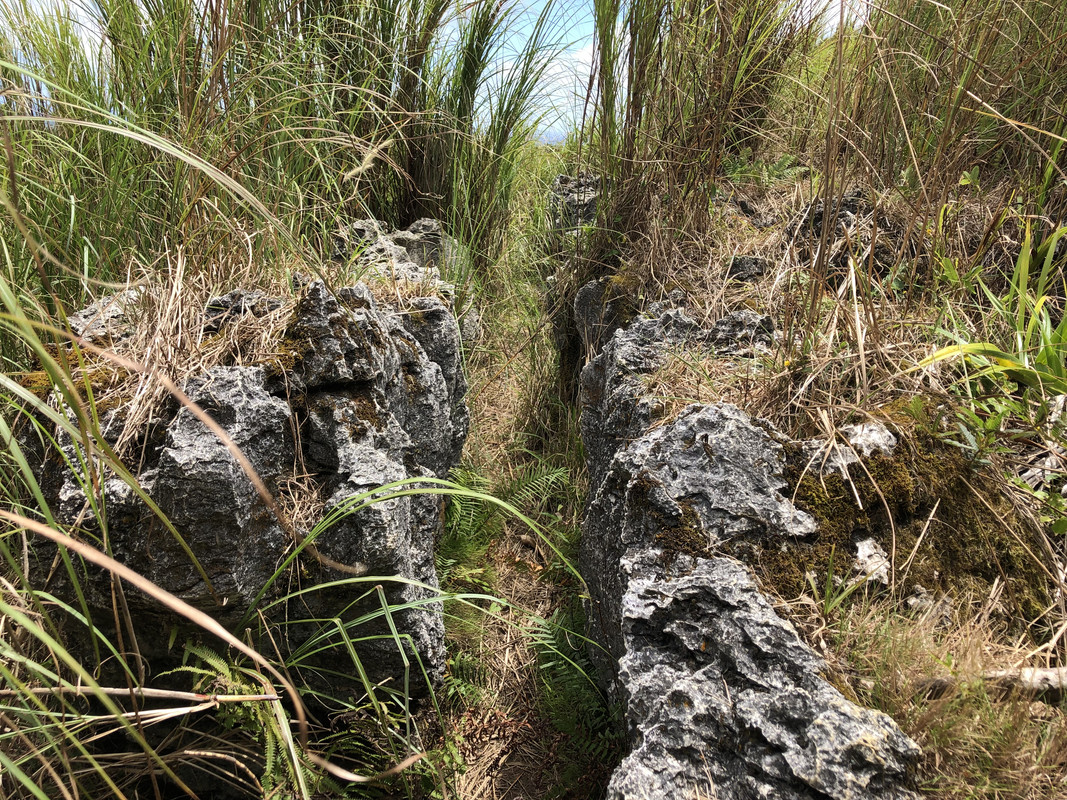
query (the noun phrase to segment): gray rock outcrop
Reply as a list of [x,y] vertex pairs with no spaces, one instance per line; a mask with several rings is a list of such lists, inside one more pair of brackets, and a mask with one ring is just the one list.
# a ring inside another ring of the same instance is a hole
[[[417,314],[438,313],[437,307],[427,308],[436,299],[441,308],[447,307],[459,319],[461,338],[465,344],[478,340],[481,332],[480,315],[465,287],[445,281],[446,273],[453,280],[469,275],[469,255],[458,241],[445,233],[440,222],[430,218],[421,218],[402,230],[390,231],[375,219],[358,220],[345,226],[334,239],[333,259],[350,265],[358,277],[365,282],[387,286],[398,295],[402,292]],[[439,351],[448,346],[447,342],[438,347]]]
[[[686,347],[738,353],[768,334],[766,318],[736,318],[705,332],[679,310],[669,310],[654,319],[642,318],[616,333],[583,373],[583,432],[591,483],[581,543],[581,571],[589,586],[588,620],[591,636],[603,646],[590,651],[608,693],[622,704],[632,749],[611,779],[607,795],[614,800],[675,797],[816,799],[915,798],[908,786],[908,771],[920,752],[888,716],[853,704],[819,675],[825,665],[762,595],[747,568],[722,552],[744,540],[765,548],[812,536],[816,523],[784,497],[782,436],[765,423],[754,421],[732,404],[691,405],[670,423],[654,425],[658,404],[645,393],[643,376],[665,366],[668,348]],[[747,341],[725,348],[726,332],[736,328]]]
[[[296,302],[282,341],[283,359],[254,366],[216,366],[186,380],[183,391],[222,427],[273,496],[290,491],[290,502],[315,508],[310,530],[274,512],[224,443],[187,408],[173,402],[136,436],[143,459],[136,478],[140,488],[174,527],[170,531],[136,491],[116,475],[108,475],[96,494],[65,465],[87,457],[80,444],[61,434],[51,447],[23,434],[37,456],[46,497],[64,523],[79,525],[92,536],[105,532],[115,557],[168,591],[208,613],[239,634],[261,613],[277,628],[273,644],[324,677],[308,684],[334,693],[363,692],[354,669],[334,675],[349,658],[329,656],[329,647],[341,644],[341,630],[312,646],[309,637],[324,635],[320,622],[337,619],[357,641],[357,652],[372,681],[402,678],[404,655],[413,660],[411,689],[418,694],[423,668],[432,679],[440,679],[444,666],[443,621],[435,591],[434,542],[442,524],[442,500],[432,495],[399,496],[375,503],[355,502],[394,480],[446,477],[458,459],[469,428],[459,329],[455,316],[440,295],[412,298],[402,314],[378,303],[361,283],[332,294],[321,280],[308,283]],[[137,592],[127,593],[142,653],[156,670],[167,668],[171,626],[191,634],[192,630]],[[203,322],[209,333],[225,328],[230,318],[286,302],[254,292],[237,292],[209,302]],[[82,581],[92,613],[110,618],[112,603],[110,576],[89,568]],[[102,421],[104,438],[114,442],[124,423],[124,406],[106,412]],[[37,549],[35,570],[51,571],[54,550]],[[392,611],[388,619],[374,585],[381,584]],[[381,577],[361,584],[336,583],[360,575]],[[301,496],[291,496],[291,486],[302,481]],[[324,647],[320,656],[303,656]]]
[[577,176],[558,175],[551,185],[549,197],[552,229],[558,231],[572,230],[581,226],[594,224],[596,220],[597,208],[601,192],[601,177],[594,175],[583,173]]
[[373,276],[377,276],[437,284],[441,281],[441,267],[459,258],[461,249],[458,243],[445,233],[439,221],[423,217],[404,230],[391,231],[379,221],[372,219],[357,220],[344,227],[335,239],[333,257],[339,261],[353,261]]
[[727,277],[733,280],[741,282],[751,282],[761,277],[770,270],[771,264],[768,259],[752,255],[738,255],[731,258],[727,266]]
[[72,331],[89,343],[103,345],[122,340],[130,335],[133,330],[132,318],[139,302],[143,295],[143,287],[132,287],[120,292],[103,297],[75,313],[68,315],[68,323]]

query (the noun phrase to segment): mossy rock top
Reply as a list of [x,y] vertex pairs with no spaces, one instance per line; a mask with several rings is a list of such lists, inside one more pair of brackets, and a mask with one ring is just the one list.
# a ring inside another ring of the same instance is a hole
[[1021,521],[1004,489],[958,449],[925,432],[898,427],[900,443],[892,455],[876,454],[848,468],[848,481],[841,473],[821,474],[817,465],[809,464],[799,445],[788,445],[785,475],[794,504],[815,519],[819,530],[811,540],[774,549],[767,547],[754,554],[753,564],[765,585],[786,600],[810,591],[809,576],[813,572],[821,586],[830,571],[846,580],[853,578],[853,559],[858,541],[871,538],[890,556],[892,581],[905,596],[920,587],[962,599],[987,599],[998,581],[1005,587],[1003,603],[1013,619],[1026,622],[1040,617],[1050,600],[1047,576],[1039,560],[1044,551],[1040,532]]

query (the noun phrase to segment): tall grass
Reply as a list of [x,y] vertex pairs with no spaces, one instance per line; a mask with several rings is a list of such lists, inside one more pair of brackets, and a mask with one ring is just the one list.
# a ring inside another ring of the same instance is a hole
[[[379,608],[334,619],[291,619],[274,598],[247,621],[249,644],[197,609],[189,609],[110,559],[103,480],[118,478],[138,493],[135,476],[103,436],[86,362],[107,370],[156,369],[71,345],[63,314],[110,281],[125,283],[167,268],[167,254],[179,253],[185,275],[171,287],[178,296],[231,287],[236,282],[269,283],[290,270],[315,270],[344,221],[370,215],[397,226],[424,214],[438,217],[474,254],[474,266],[488,270],[508,220],[516,153],[536,124],[540,78],[552,50],[554,11],[549,3],[516,53],[504,53],[516,10],[495,2],[463,7],[442,1],[283,3],[87,0],[75,6],[0,0],[0,297],[0,341],[5,371],[39,366],[43,386],[33,393],[4,373],[0,414],[0,557],[0,665],[5,687],[0,697],[0,795],[22,797],[154,796],[224,783],[250,796],[342,793],[342,786],[417,761],[423,739],[408,699],[425,674],[414,659],[392,687],[376,686],[359,660],[359,641],[370,635],[393,642],[402,661],[410,651],[391,619],[406,610],[387,603],[376,578],[349,578],[347,591]],[[87,489],[96,534],[59,522],[13,429],[18,418],[43,420],[40,436],[60,435],[76,444],[69,465]],[[174,641],[186,664],[172,675],[151,676],[137,655],[137,629],[123,598],[132,586],[203,629],[203,643]],[[73,590],[62,599],[36,580],[27,564],[37,536],[57,542],[57,567]],[[81,578],[88,562],[112,573],[113,619],[93,618]],[[303,703],[308,696],[354,726],[330,732],[308,722]],[[331,671],[363,685],[362,697],[326,697]],[[306,642],[284,659],[272,650],[272,636],[301,635]],[[455,495],[458,486],[419,489]],[[405,777],[399,789],[410,796],[414,785]],[[425,587],[429,604],[444,601]],[[372,498],[355,498],[349,512]]]
[[813,82],[814,95],[828,98],[832,109],[829,147],[835,156],[864,173],[875,187],[903,189],[936,210],[965,173],[991,187],[1004,179],[1030,191],[1039,211],[1058,219],[1064,211],[1062,144],[1067,128],[1067,107],[1058,88],[1067,69],[1063,45],[1067,32],[1067,11],[1060,2],[1003,0],[987,3],[959,0],[944,3],[927,0],[876,0],[851,4],[836,34],[836,52],[822,78]]
[[[311,253],[325,253],[339,222],[369,215],[403,225],[422,214],[443,218],[487,266],[506,223],[512,180],[510,160],[535,123],[540,76],[552,51],[553,13],[550,3],[517,54],[506,59],[503,47],[516,15],[504,4],[482,3],[463,10],[441,0],[376,3],[359,0],[313,3],[169,0],[146,3],[87,0],[71,7],[6,0],[0,6],[0,85],[6,168],[0,185],[34,237],[12,253],[17,284],[39,281],[32,259],[40,257],[50,279],[67,297],[77,293],[80,278],[123,279],[132,263],[151,264],[163,242],[190,243],[208,260],[213,251],[251,247],[262,263],[284,263],[293,253],[288,237]],[[216,177],[144,140],[145,131],[173,143],[244,188],[261,203],[255,210],[222,189]]]
[[630,239],[650,235],[653,221],[675,231],[686,231],[705,223],[726,156],[758,152],[767,137],[773,97],[785,76],[785,67],[795,52],[805,52],[815,40],[817,12],[810,4],[789,0],[725,0],[711,4],[686,0],[599,0],[595,4],[598,67],[594,123],[592,127],[595,166],[608,180],[612,198],[601,214],[601,227],[625,232]]
[[[0,553],[5,565],[0,582],[0,718],[5,726],[0,732],[0,786],[5,797],[130,797],[179,791],[190,797],[199,788],[228,784],[235,796],[341,796],[346,784],[379,782],[419,760],[427,733],[410,700],[418,684],[434,688],[393,618],[412,608],[449,602],[476,608],[494,600],[483,595],[441,593],[421,584],[425,598],[403,605],[389,604],[383,586],[403,578],[355,576],[255,604],[235,633],[209,615],[156,586],[112,558],[102,483],[118,478],[138,492],[136,480],[113,453],[97,419],[91,393],[51,356],[4,280],[0,279],[0,295],[6,303],[0,325],[38,353],[53,386],[43,397],[20,386],[10,375],[0,376],[5,399],[0,420],[3,448],[0,452]],[[35,433],[14,435],[16,423],[76,443],[65,464],[84,485],[97,532],[58,521],[26,450]],[[418,478],[359,495],[320,521],[281,564],[270,582],[283,582],[301,555],[340,518],[376,502],[427,493],[498,506],[543,537],[542,528],[507,503],[445,481]],[[184,665],[169,673],[153,674],[139,658],[138,638],[149,635],[130,614],[126,598],[131,589],[145,594],[160,607],[200,629],[200,636],[173,643]],[[377,684],[363,649],[370,638],[393,645],[405,668],[392,685]],[[113,612],[90,608],[84,576],[88,564],[110,572]],[[348,608],[328,608],[324,619],[294,619],[291,611],[319,590],[347,596]],[[43,540],[56,544],[54,569],[66,574],[69,589],[58,593],[28,565],[39,557]],[[335,724],[327,729],[304,710],[308,701]],[[281,655],[273,643],[304,641]],[[410,797],[414,784],[405,776],[399,788]],[[336,677],[342,679],[343,693],[329,690]],[[377,608],[367,608],[362,599],[377,599]]]

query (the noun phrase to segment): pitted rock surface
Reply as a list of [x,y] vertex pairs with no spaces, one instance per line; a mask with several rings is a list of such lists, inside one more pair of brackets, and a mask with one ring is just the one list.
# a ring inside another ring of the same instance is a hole
[[[446,233],[438,220],[429,218],[418,219],[405,229],[391,232],[377,220],[370,219],[358,220],[345,226],[334,239],[333,260],[351,263],[367,282],[386,286],[395,291],[399,285],[406,285],[403,292],[412,306],[413,318],[437,312],[437,306],[460,319],[460,339],[466,346],[474,342],[481,336],[481,319],[468,291],[443,279],[443,274],[456,275],[468,274],[469,255],[460,243]],[[446,341],[435,346],[441,353],[451,345]],[[420,340],[426,348],[429,341],[437,341],[429,336],[421,336]],[[411,286],[416,286],[423,296],[411,297]],[[435,327],[434,334],[445,332]]]
[[768,259],[752,255],[739,255],[731,258],[727,267],[727,278],[741,282],[752,282],[765,274],[771,269],[771,264]]
[[657,401],[644,395],[642,376],[655,372],[667,362],[667,348],[685,346],[700,339],[704,332],[692,319],[679,310],[673,309],[654,319],[640,318],[624,329],[616,331],[605,346],[602,354],[588,363],[582,371],[581,390],[581,427],[592,487],[598,486],[619,445],[638,437],[650,427]]
[[773,322],[769,316],[761,315],[749,310],[742,310],[730,313],[714,323],[706,338],[719,355],[751,355],[761,349],[765,351],[773,342],[774,330]]
[[[298,558],[296,585],[288,572],[271,585],[276,570],[311,531],[285,529],[222,441],[189,410],[174,404],[138,436],[144,458],[137,475],[140,486],[172,522],[178,536],[163,526],[138,494],[113,475],[103,481],[101,491],[110,547],[119,560],[242,635],[250,615],[297,587],[308,591],[265,612],[282,630],[276,641],[283,654],[297,650],[318,626],[306,620],[369,618],[353,635],[376,638],[356,646],[372,681],[402,677],[402,658],[373,587],[328,586],[357,572],[380,577],[389,604],[403,607],[391,616],[414,661],[411,690],[418,693],[422,667],[437,680],[445,668],[441,606],[429,601],[437,582],[432,549],[442,524],[442,501],[437,495],[395,497],[341,513],[388,482],[414,478],[445,478],[457,461],[467,435],[468,417],[457,320],[439,296],[412,299],[421,314],[399,313],[376,302],[361,283],[332,294],[320,280],[305,284],[282,341],[291,357],[289,366],[218,366],[188,380],[183,389],[228,435],[275,498],[289,480],[306,474],[313,485],[304,491],[325,501],[317,519],[337,518],[317,538]],[[23,437],[38,460],[45,494],[67,524],[77,521],[92,535],[102,531],[82,484],[62,464],[83,456],[70,436],[57,436],[62,457],[39,442],[28,425]],[[138,622],[141,652],[157,670],[167,669],[171,626],[193,631],[137,592],[128,592],[129,609]],[[281,299],[239,291],[208,303],[204,325],[218,331],[234,315],[258,308],[278,309]],[[84,581],[89,604],[105,619],[111,616],[110,577],[95,570]],[[361,691],[355,675],[315,686],[332,692]],[[101,424],[106,438],[117,437],[125,410],[111,410]],[[50,570],[54,550],[38,549],[35,570]],[[328,653],[316,667],[330,668]],[[208,579],[193,565],[191,551]]]
[[642,376],[664,366],[669,349],[681,346],[723,350],[722,329],[710,335],[676,309],[653,319],[642,318],[618,332],[583,372],[583,430],[591,485],[581,540],[580,566],[589,588],[588,617],[591,637],[601,645],[589,650],[608,695],[621,702],[633,748],[611,779],[608,796],[614,800],[696,796],[695,791],[720,800],[759,798],[913,800],[907,774],[920,752],[888,716],[853,705],[819,675],[825,665],[760,593],[747,569],[718,548],[753,541],[765,548],[814,536],[816,523],[784,497],[782,436],[766,423],[754,421],[732,404],[690,405],[674,421],[653,426],[654,399],[645,396]]
[[599,176],[583,173],[576,177],[558,174],[552,184],[549,197],[553,229],[559,231],[578,228],[583,225],[590,225],[596,222],[597,206],[601,191],[601,180]]
[[920,753],[885,714],[857,707],[818,676],[823,662],[800,640],[792,626],[777,616],[742,565],[728,558],[699,559],[682,575],[631,580],[623,600],[623,624],[628,646],[619,666],[620,681],[627,691],[627,711],[635,748],[611,778],[609,799],[686,797],[701,788],[708,797],[860,800],[864,798],[915,798],[903,785],[909,765]]
[[369,272],[371,276],[391,280],[402,280],[436,286],[441,283],[441,267],[461,257],[461,246],[446,234],[438,220],[423,217],[404,230],[391,231],[379,221],[371,219],[358,220],[345,226],[335,239],[333,257],[339,261],[352,261]]
[[104,345],[121,340],[131,335],[134,329],[132,319],[143,295],[143,288],[133,287],[107,296],[68,316],[67,320],[72,332],[91,344]]

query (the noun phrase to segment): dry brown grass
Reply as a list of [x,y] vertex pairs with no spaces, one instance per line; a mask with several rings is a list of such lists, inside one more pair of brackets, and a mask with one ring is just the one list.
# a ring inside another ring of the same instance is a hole
[[[1047,651],[1037,653],[1022,640],[1008,638],[1005,627],[997,622],[1000,599],[996,592],[979,603],[938,604],[923,612],[905,612],[889,600],[857,600],[844,606],[839,616],[828,622],[813,611],[815,603],[792,603],[786,611],[828,659],[830,680],[856,701],[888,713],[925,751],[918,778],[925,793],[944,798],[996,798],[1002,800],[1054,800],[1067,791],[1067,708],[1018,696],[1004,697],[978,678],[983,672],[1027,666],[1044,667],[1055,661]],[[922,687],[935,678],[954,678],[957,684],[939,697],[930,697]]]
[[[450,626],[451,645],[480,665],[476,696],[446,710],[445,727],[455,737],[464,768],[455,778],[455,795],[464,800],[519,800],[545,796],[563,781],[558,751],[561,735],[541,712],[541,677],[537,653],[525,628],[531,616],[548,619],[563,601],[563,589],[547,578],[553,555],[521,526],[508,525],[492,544],[486,557],[487,572],[493,576],[492,593],[509,603],[500,615],[485,615],[465,624]],[[466,449],[468,463],[499,486],[507,482],[523,432],[528,381],[535,370],[535,349],[521,344],[529,336],[516,316],[494,315],[490,340],[481,342],[470,357],[472,430]]]
[[465,800],[515,800],[544,796],[560,782],[556,753],[559,735],[539,711],[540,679],[537,655],[524,628],[530,614],[547,618],[560,602],[559,587],[538,578],[546,566],[543,558],[514,532],[493,545],[489,556],[496,579],[495,592],[513,605],[499,616],[487,615],[477,637],[468,640],[465,649],[483,667],[481,691],[478,700],[456,710],[446,726],[457,736],[459,751],[467,768],[456,780],[456,794]]
[[[726,193],[745,200],[751,212],[743,214],[732,203],[717,204],[710,229],[685,233],[657,229],[633,248],[620,272],[623,285],[644,280],[649,301],[681,292],[687,312],[705,326],[734,310],[747,309],[771,316],[779,337],[770,354],[756,362],[725,361],[694,351],[674,354],[669,365],[650,380],[654,393],[664,397],[667,416],[688,403],[722,398],[769,419],[791,435],[815,435],[827,415],[836,425],[919,394],[946,400],[955,372],[944,364],[917,369],[917,365],[946,341],[938,331],[947,291],[961,296],[953,306],[953,328],[980,341],[988,323],[981,298],[963,297],[960,287],[946,287],[933,277],[937,259],[951,258],[962,275],[976,268],[993,285],[1003,282],[1002,272],[1010,271],[1023,239],[1022,219],[1003,212],[1006,188],[956,198],[940,219],[931,220],[897,196],[863,197],[860,210],[824,244],[797,229],[813,199],[811,184],[803,181]],[[745,284],[727,277],[734,256],[754,256],[765,260],[769,268],[763,276]],[[821,251],[827,267],[821,276],[812,272],[812,261]]]
[[[293,305],[289,301],[266,313],[247,313],[233,317],[215,334],[204,329],[208,301],[234,288],[259,289],[275,297],[292,298],[292,292],[283,274],[258,269],[239,251],[231,253],[222,261],[203,261],[179,248],[167,252],[155,263],[148,265],[131,264],[125,290],[137,290],[136,298],[125,303],[123,319],[112,326],[113,339],[93,340],[88,348],[65,344],[52,348],[54,357],[68,364],[73,385],[88,407],[90,398],[97,414],[121,408],[121,431],[108,430],[117,453],[126,456],[138,435],[173,402],[171,386],[182,386],[188,378],[220,365],[239,366],[276,363],[283,355],[279,347]],[[100,287],[101,298],[113,294],[116,286]],[[33,383],[32,373],[25,380]]]

